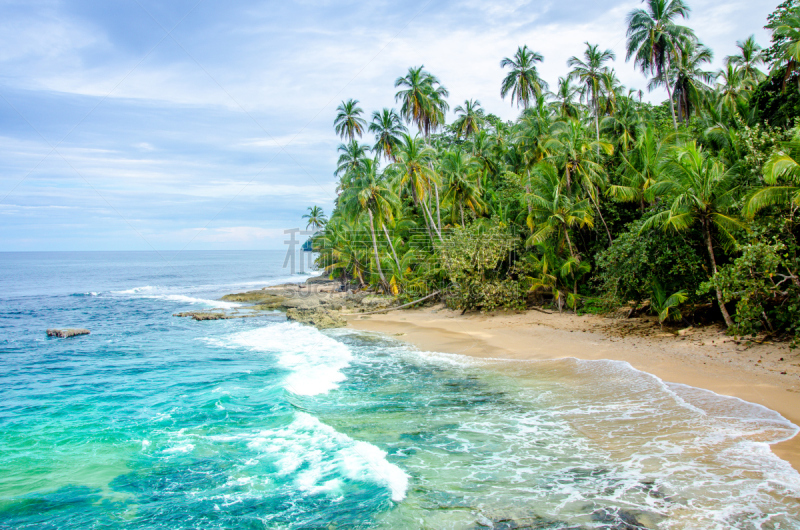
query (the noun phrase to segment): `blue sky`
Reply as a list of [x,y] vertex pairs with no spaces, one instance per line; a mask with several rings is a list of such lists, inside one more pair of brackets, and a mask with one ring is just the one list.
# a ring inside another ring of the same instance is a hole
[[[486,110],[511,120],[518,112],[499,97],[500,60],[524,43],[546,56],[541,71],[551,85],[566,72],[566,58],[582,53],[586,40],[617,51],[615,67],[626,86],[643,89],[646,81],[624,61],[624,17],[639,1],[477,1],[410,0],[406,2],[302,0],[276,2],[193,0],[0,0],[0,251],[39,250],[282,249],[285,229],[299,226],[306,207],[317,203],[329,211],[334,197],[337,138],[331,127],[339,101],[354,96],[367,112],[394,105],[393,81],[411,66],[423,64],[450,90],[451,108],[469,98],[479,99]],[[715,67],[734,50],[735,41],[754,33],[761,45],[769,43],[764,20],[778,2],[688,0],[693,11],[688,23],[716,53]],[[648,97],[657,102],[665,96],[656,91]]]

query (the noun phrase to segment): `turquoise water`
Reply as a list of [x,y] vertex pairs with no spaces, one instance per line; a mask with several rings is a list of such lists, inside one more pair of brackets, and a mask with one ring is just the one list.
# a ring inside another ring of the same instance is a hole
[[[343,330],[321,331],[287,322],[280,312],[247,319],[200,322],[170,316],[176,311],[220,307],[236,312],[236,305],[216,301],[223,293],[306,278],[284,272],[282,252],[199,252],[162,257],[152,253],[78,253],[0,254],[0,528],[515,528],[800,528],[800,475],[771,453],[769,444],[792,437],[798,428],[763,407],[680,385],[666,384],[623,363],[568,360],[536,363],[479,361],[453,355],[417,351],[385,336]],[[45,337],[46,327],[91,328],[92,335],[63,340]]]

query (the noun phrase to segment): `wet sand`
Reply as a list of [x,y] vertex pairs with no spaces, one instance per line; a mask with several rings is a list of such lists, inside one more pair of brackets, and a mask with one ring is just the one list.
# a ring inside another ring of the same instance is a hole
[[[591,315],[580,316],[536,311],[465,315],[437,306],[430,308],[396,311],[384,314],[348,317],[348,325],[354,329],[382,332],[408,342],[422,350],[461,354],[483,358],[526,360],[548,360],[572,357],[585,360],[609,359],[628,362],[635,368],[652,374],[665,381],[685,384],[760,404],[778,412],[796,425],[800,425],[800,349],[792,350],[785,344],[772,343],[756,344],[726,336],[720,328],[663,330],[651,319],[613,319]],[[800,435],[772,446],[773,451],[800,472]]]

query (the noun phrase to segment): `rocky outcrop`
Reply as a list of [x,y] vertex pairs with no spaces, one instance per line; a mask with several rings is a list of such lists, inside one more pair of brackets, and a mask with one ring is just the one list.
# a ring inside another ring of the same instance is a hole
[[294,321],[305,324],[312,325],[320,329],[326,329],[342,327],[346,326],[346,320],[337,312],[324,309],[319,307],[312,309],[308,309],[292,308],[288,309],[286,315],[288,320]]
[[78,328],[68,328],[66,329],[47,329],[46,334],[50,337],[67,338],[75,336],[86,335],[90,334],[90,331],[88,329]]
[[275,309],[280,308],[287,299],[287,297],[281,294],[266,292],[262,290],[239,293],[229,294],[222,297],[223,301],[250,303],[259,306],[258,309]]
[[183,312],[174,314],[173,316],[180,317],[190,317],[194,320],[198,321],[213,320],[217,320],[232,319],[237,317],[227,315],[221,312],[211,312],[193,311],[191,312]]

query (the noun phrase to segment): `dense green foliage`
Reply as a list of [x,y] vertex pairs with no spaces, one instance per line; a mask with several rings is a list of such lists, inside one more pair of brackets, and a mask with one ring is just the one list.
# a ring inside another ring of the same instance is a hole
[[[420,65],[395,81],[398,109],[375,110],[368,125],[355,99],[340,105],[334,129],[347,142],[339,147],[339,196],[329,221],[319,210],[308,210],[309,225],[324,227],[314,240],[319,265],[344,284],[392,293],[410,301],[437,290],[450,308],[488,310],[543,304],[573,310],[626,307],[648,311],[664,323],[692,320],[698,311],[714,315],[739,334],[769,333],[796,336],[800,333],[800,294],[797,211],[800,206],[800,129],[794,129],[800,108],[797,52],[800,48],[800,10],[793,0],[781,5],[768,21],[774,40],[766,51],[751,37],[737,42],[738,51],[717,74],[705,70],[714,55],[685,24],[691,9],[681,0],[649,0],[628,15],[627,56],[649,79],[650,88],[665,88],[669,99],[658,106],[643,102],[641,94],[623,88],[611,67],[615,54],[588,42],[584,54],[569,59],[568,70],[551,93],[536,67],[545,57],[524,45],[499,63],[504,75],[499,93],[522,111],[516,120],[505,122],[483,110],[479,101],[469,99],[454,109],[455,122],[446,124],[448,90]],[[365,130],[375,135],[375,143],[360,143]]]

